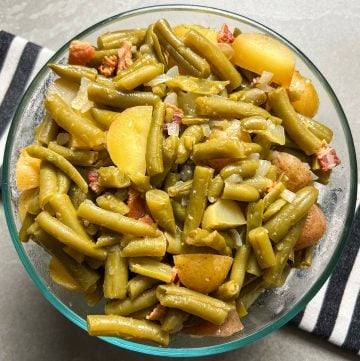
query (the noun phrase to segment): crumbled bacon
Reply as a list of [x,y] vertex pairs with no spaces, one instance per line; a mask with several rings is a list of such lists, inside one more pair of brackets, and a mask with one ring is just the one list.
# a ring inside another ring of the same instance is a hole
[[231,32],[226,24],[223,24],[220,30],[217,35],[217,41],[220,43],[232,43],[234,40],[235,39],[233,33]]
[[321,148],[317,151],[316,155],[322,170],[323,171],[325,172],[330,170],[340,164],[341,164],[341,160],[340,159],[337,155],[335,149],[331,148],[327,143],[324,139],[323,139]]
[[99,193],[104,189],[100,186],[99,182],[99,178],[97,169],[92,169],[88,171],[87,177],[89,184],[90,189],[92,189],[95,193]]
[[75,40],[71,42],[69,49],[68,63],[74,65],[86,65],[87,63],[92,57],[95,53],[95,48],[88,42],[81,41],[77,40]]
[[211,159],[207,161],[207,162],[209,166],[217,171],[219,171],[224,167],[234,161],[232,159],[224,158],[220,158],[218,159]]
[[146,215],[145,202],[145,201],[141,196],[140,192],[130,188],[128,191],[128,199],[127,204],[129,208],[129,212],[127,216],[131,218],[138,219],[142,218]]
[[164,319],[167,313],[167,308],[159,303],[155,307],[146,317],[147,320],[155,321]]
[[166,109],[166,119],[169,123],[173,122],[177,124],[181,124],[184,117],[184,113],[182,109],[173,104],[169,103],[165,103]]
[[117,67],[118,59],[116,55],[112,55],[110,56],[105,56],[102,61],[102,63],[99,68],[99,72],[106,77],[110,77],[114,75],[116,72]]
[[178,275],[178,269],[175,267],[174,266],[171,270],[171,283],[172,283],[179,286],[180,285],[180,281]]
[[128,41],[125,41],[122,46],[118,51],[118,59],[117,72],[127,69],[133,63],[132,58],[132,50],[131,52],[132,47],[132,43]]
[[141,221],[150,225],[154,224],[154,220],[152,218],[149,214],[145,214],[143,217],[139,218],[139,221]]

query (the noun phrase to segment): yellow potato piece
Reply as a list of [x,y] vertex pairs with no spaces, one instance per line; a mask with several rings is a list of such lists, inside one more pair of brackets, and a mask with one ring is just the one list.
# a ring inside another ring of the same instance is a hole
[[237,65],[243,68],[254,72],[260,74],[264,71],[272,72],[273,76],[272,81],[288,88],[290,85],[295,66],[295,56],[291,50],[271,36],[259,33],[242,33],[236,37],[233,43],[234,53],[231,60]]
[[18,207],[20,219],[23,222],[27,212],[29,204],[32,200],[36,191],[36,189],[32,188],[22,192],[19,197],[19,202]]
[[[313,117],[317,113],[319,106],[319,98],[316,90],[311,80],[301,75],[300,71],[295,71],[293,75],[291,83],[289,89],[289,93],[291,102],[296,111],[308,117]],[[292,94],[293,94],[296,99],[292,100]]]
[[40,166],[41,160],[33,157],[29,156],[25,150],[23,149],[20,154],[20,155],[16,164],[16,185],[18,190],[23,191],[29,189],[35,188],[39,186],[39,178]]
[[183,24],[175,27],[173,29],[174,32],[177,37],[182,40],[184,39],[186,33],[191,29],[193,29],[197,31],[209,40],[216,43],[217,41],[217,34],[218,34],[214,29],[205,27],[200,25],[187,24]]
[[207,207],[204,213],[202,221],[202,227],[206,229],[217,230],[224,230],[234,228],[244,224],[246,224],[246,220],[240,207],[236,201],[230,200],[219,199],[213,204]]
[[56,258],[52,257],[49,264],[49,273],[53,282],[67,289],[68,290],[76,292],[80,292],[82,291],[79,285],[74,279],[68,272],[61,262]]
[[209,254],[181,254],[173,257],[175,265],[178,271],[178,276],[182,284],[190,289],[206,294],[213,292],[223,283],[226,278],[232,264],[232,258],[228,256]]
[[125,110],[115,117],[115,119],[112,123],[107,134],[107,149],[114,164],[124,171],[130,178],[135,177],[140,175],[144,176],[146,172],[146,161],[145,157],[148,135],[152,117],[152,106],[136,106]]

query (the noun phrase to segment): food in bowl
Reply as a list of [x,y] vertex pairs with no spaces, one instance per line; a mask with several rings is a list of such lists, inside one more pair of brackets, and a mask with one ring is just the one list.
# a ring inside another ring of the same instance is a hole
[[242,330],[241,318],[251,311],[250,307],[267,288],[280,287],[293,267],[310,267],[314,244],[321,239],[326,227],[326,220],[317,202],[318,193],[316,182],[326,183],[333,167],[341,162],[331,146],[332,132],[326,125],[313,119],[319,103],[315,87],[296,69],[295,58],[290,50],[278,41],[264,34],[243,33],[224,24],[219,31],[195,25],[172,26],[161,18],[146,29],[120,30],[99,35],[96,47],[87,42],[73,41],[69,47],[69,64],[50,64],[51,68],[59,77],[50,88],[45,100],[46,116],[35,131],[34,143],[24,148],[18,161],[16,174],[18,187],[22,192],[20,204],[23,221],[18,237],[24,242],[31,238],[52,255],[49,271],[53,281],[72,291],[82,291],[88,304],[95,305],[104,297],[107,301],[103,315],[88,315],[89,334],[124,337],[156,342],[164,347],[179,332],[200,336],[229,336]]

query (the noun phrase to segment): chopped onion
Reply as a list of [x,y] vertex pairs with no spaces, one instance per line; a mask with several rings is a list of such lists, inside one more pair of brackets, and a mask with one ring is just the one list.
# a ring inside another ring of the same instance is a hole
[[289,203],[291,203],[295,200],[296,196],[297,195],[293,192],[287,189],[285,189],[280,195],[280,197]]
[[71,105],[73,109],[80,110],[82,114],[83,113],[87,111],[94,106],[94,102],[89,100],[88,98],[88,94],[87,89],[90,82],[91,81],[87,78],[83,77],[81,79],[80,87],[76,96],[73,100],[72,99]]
[[216,200],[216,198],[214,197],[208,197],[208,201],[211,203],[214,203]]
[[165,98],[164,101],[164,103],[172,104],[173,105],[178,106],[177,94],[174,92],[169,92]]
[[189,202],[188,197],[185,197],[185,196],[181,198],[181,205],[186,207],[188,204],[188,200]]
[[180,124],[179,124],[175,122],[171,122],[166,124],[167,128],[167,132],[169,136],[172,135],[178,136],[180,131]]
[[257,170],[256,171],[255,175],[258,176],[263,176],[265,177],[269,170],[271,166],[271,162],[266,160],[259,160],[259,166]]
[[217,46],[224,54],[229,60],[233,57],[234,53],[234,50],[232,46],[228,43],[216,43]]
[[234,241],[237,248],[243,245],[244,243],[244,228],[241,233],[241,234],[235,229],[230,229],[229,232],[229,234]]
[[252,153],[248,155],[247,158],[247,159],[252,160],[259,160],[260,158],[260,154],[258,153]]
[[268,84],[272,83],[271,82],[272,77],[273,79],[273,73],[267,71],[263,71],[260,77],[257,77],[254,81],[254,87],[258,88],[266,92],[268,92],[274,90],[274,88]]
[[210,136],[211,132],[211,128],[210,128],[209,124],[203,124],[201,125],[203,132],[203,134],[206,138]]
[[235,183],[240,183],[244,180],[243,179],[239,174],[233,174],[231,175],[225,179],[226,182]]
[[154,78],[145,84],[147,86],[155,86],[163,83],[171,79],[179,74],[178,66],[173,66],[173,67],[169,69],[166,73],[162,74],[159,75]]

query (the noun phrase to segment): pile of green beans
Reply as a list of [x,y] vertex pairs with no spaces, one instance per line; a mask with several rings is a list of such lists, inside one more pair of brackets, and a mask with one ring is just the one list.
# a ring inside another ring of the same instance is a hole
[[[33,143],[25,147],[26,154],[41,161],[38,172],[39,182],[23,192],[28,196],[19,236],[20,241],[33,240],[60,262],[90,306],[106,299],[104,314],[87,316],[88,330],[91,335],[115,336],[154,342],[166,347],[174,332],[186,326],[208,322],[221,326],[227,322],[230,310],[243,319],[256,299],[268,288],[281,287],[288,273],[289,266],[305,268],[310,266],[314,248],[310,247],[301,252],[293,252],[310,208],[317,202],[318,192],[314,182],[293,193],[293,200],[283,196],[287,189],[287,177],[266,159],[275,150],[288,150],[308,160],[321,148],[323,141],[330,142],[333,135],[331,130],[320,122],[297,114],[290,102],[286,89],[279,86],[268,92],[252,87],[248,80],[250,72],[234,66],[216,44],[196,29],[190,29],[181,40],[166,19],[160,19],[146,29],[120,30],[99,35],[94,55],[82,65],[50,64],[50,68],[72,89],[81,89],[85,79],[87,83],[86,93],[90,108],[79,110],[60,92],[52,90],[46,97],[44,105],[47,114],[36,129]],[[147,166],[145,175],[128,174],[113,162],[106,146],[106,133],[123,109],[145,105],[153,108],[144,160]],[[231,268],[221,284],[211,294],[203,294],[194,287],[184,287],[172,256],[190,253],[219,255],[233,258]],[[100,74],[100,67],[108,57],[117,58],[125,41],[132,44],[132,64],[106,77]],[[277,142],[270,134],[270,124],[284,130],[284,140]],[[169,79],[163,74],[175,64],[182,74]],[[178,126],[179,132],[166,131],[173,124]],[[170,94],[179,100],[169,103]]]

